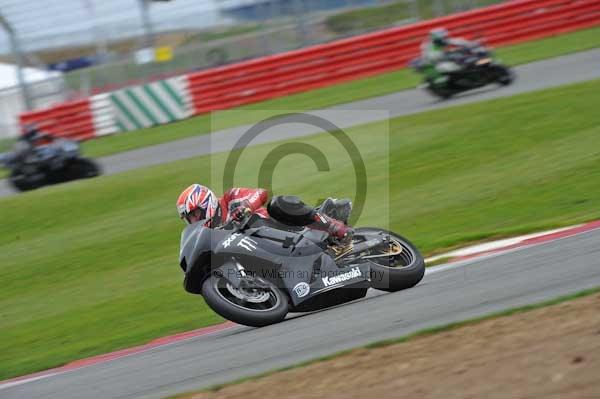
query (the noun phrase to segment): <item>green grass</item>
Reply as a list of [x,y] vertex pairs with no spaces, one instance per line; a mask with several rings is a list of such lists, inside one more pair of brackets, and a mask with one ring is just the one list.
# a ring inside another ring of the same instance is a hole
[[587,50],[600,47],[600,27],[596,27],[570,33],[529,42],[525,42],[517,45],[503,47],[498,49],[497,54],[502,60],[510,65],[514,65],[521,64]]
[[[177,264],[179,233],[182,227],[173,205],[180,190],[196,180],[221,191],[225,154],[217,154],[54,187],[0,200],[0,281],[4,282],[0,297],[0,379],[54,366],[67,361],[145,342],[150,338],[208,325],[220,321],[198,297],[184,293],[181,284],[182,275]],[[600,80],[406,117],[350,129],[347,133],[361,150],[368,174],[367,202],[358,224],[392,228],[411,238],[425,254],[465,242],[582,222],[600,217],[600,115],[597,111]],[[272,180],[275,193],[297,193],[311,203],[329,194],[340,197],[352,195],[355,185],[348,158],[331,135],[321,134],[301,140],[325,151],[331,171],[320,173],[306,156],[291,155],[279,161]],[[281,143],[272,143],[245,150],[236,173],[235,185],[255,186],[260,162]]]
[[358,31],[362,31],[377,28],[388,27],[400,21],[407,20],[414,17],[411,7],[413,5],[406,2],[401,2],[397,3],[393,3],[380,7],[368,7],[349,11],[337,14],[329,17],[324,21],[328,29],[336,33],[341,33],[345,34]]
[[[304,110],[324,108],[343,103],[365,99],[392,93],[417,86],[421,78],[408,68],[393,72],[284,97],[266,101],[238,108],[242,110],[267,110],[264,115],[275,115],[283,110]],[[210,115],[202,115],[176,123],[149,128],[88,141],[83,146],[86,153],[91,156],[98,157],[193,136],[210,132]],[[593,48],[600,46],[600,27],[498,49],[498,56],[510,65],[515,65]],[[256,122],[256,118],[239,113],[222,127],[232,127]]]
[[0,153],[2,153],[10,150],[14,144],[16,140],[11,138],[9,139],[0,139]]
[[[0,153],[2,153],[10,151],[14,144],[16,140],[11,138],[12,139],[0,139]],[[0,179],[5,177],[9,174],[7,169],[2,168],[2,165],[0,165]]]
[[243,378],[227,383],[215,385],[201,391],[188,392],[168,397],[168,399],[188,399],[193,395],[198,393],[207,391],[216,392],[229,386],[236,385],[249,381],[257,380],[280,372],[308,366],[320,362],[332,360],[338,357],[350,354],[361,348],[372,349],[408,342],[415,339],[450,331],[485,321],[504,317],[508,317],[515,314],[524,313],[543,308],[578,299],[595,294],[600,292],[600,288],[594,288],[569,295],[560,297],[550,300],[497,312],[493,314],[448,324],[426,329],[398,338],[380,341],[358,348],[342,351],[315,359],[289,366],[269,371],[252,376]]
[[[400,22],[404,20],[415,18],[414,4],[411,2],[397,2],[378,7],[367,7],[344,12],[328,17],[325,21],[326,26],[333,32],[347,34],[352,32],[384,28]],[[455,8],[456,2],[452,0],[418,0],[416,12],[417,11],[419,19],[428,19],[443,15],[465,10],[467,8]],[[476,0],[469,2],[469,8],[481,7],[501,2],[501,0]],[[441,9],[435,6],[441,6]]]
[[192,35],[183,42],[183,44],[197,43],[203,43],[207,42],[231,37],[259,31],[266,28],[265,26],[258,24],[247,24],[249,25],[236,26],[232,28],[226,29],[218,29],[207,31],[203,31],[196,34]]

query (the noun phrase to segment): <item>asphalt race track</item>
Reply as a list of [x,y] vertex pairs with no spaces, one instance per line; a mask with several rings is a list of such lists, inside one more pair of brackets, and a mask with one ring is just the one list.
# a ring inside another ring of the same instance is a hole
[[[516,68],[517,80],[511,86],[500,88],[492,86],[460,95],[448,101],[438,101],[422,90],[406,90],[393,94],[341,105],[328,109],[341,111],[337,113],[314,111],[310,113],[323,116],[341,128],[346,128],[379,120],[441,108],[480,101],[493,98],[504,97],[545,88],[600,78],[600,49],[596,49],[523,65]],[[113,155],[98,159],[106,175],[192,157],[231,150],[239,138],[248,130],[249,126],[243,126],[199,136]],[[272,128],[252,141],[251,145],[313,134],[320,132],[318,128],[305,125],[287,125]],[[0,197],[10,195],[15,193],[5,180],[0,180]],[[356,110],[372,110],[380,112],[356,112]]]
[[142,353],[25,383],[0,390],[1,399],[23,399],[59,398],[63,399],[158,398],[240,378],[387,338],[397,337],[426,328],[475,317],[600,286],[600,229],[458,265],[430,269],[421,284],[409,290],[390,294],[373,291],[368,298],[317,313],[302,315],[272,326],[256,329],[241,326],[161,347]]

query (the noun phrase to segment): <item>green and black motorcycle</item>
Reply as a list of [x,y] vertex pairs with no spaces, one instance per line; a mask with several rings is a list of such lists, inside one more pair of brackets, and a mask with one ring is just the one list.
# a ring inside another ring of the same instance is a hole
[[505,86],[511,84],[515,78],[514,72],[494,58],[491,51],[481,46],[466,48],[460,48],[446,53],[444,59],[434,65],[419,59],[412,61],[411,65],[418,72],[424,75],[423,87],[435,96],[443,99],[447,99],[459,93],[496,83]]

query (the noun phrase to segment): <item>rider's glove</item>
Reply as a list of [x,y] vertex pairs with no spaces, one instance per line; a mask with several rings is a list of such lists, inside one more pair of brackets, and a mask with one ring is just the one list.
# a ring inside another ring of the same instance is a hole
[[329,230],[330,234],[334,236],[342,241],[351,241],[354,234],[354,230],[346,225],[340,222],[336,223],[332,223]]
[[240,221],[251,214],[252,210],[250,208],[243,206],[242,206],[235,208],[231,213],[231,219],[233,220]]
[[327,229],[329,234],[339,239],[346,240],[351,240],[354,233],[353,229],[342,222],[338,220],[331,218],[327,217]]

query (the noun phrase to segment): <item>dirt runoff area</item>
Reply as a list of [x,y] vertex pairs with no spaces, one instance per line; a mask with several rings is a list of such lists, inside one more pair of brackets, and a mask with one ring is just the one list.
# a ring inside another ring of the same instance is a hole
[[215,399],[234,398],[257,399],[306,398],[348,399],[353,398],[447,398],[536,398],[551,399],[582,398],[589,399],[600,398],[600,294],[596,294],[530,311],[488,320],[440,333],[418,337],[405,342],[372,349],[359,349],[333,359],[273,374],[262,378],[224,387],[215,392],[204,392],[182,396],[187,399]]

